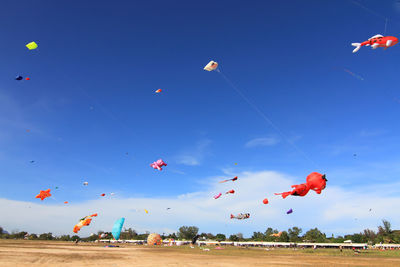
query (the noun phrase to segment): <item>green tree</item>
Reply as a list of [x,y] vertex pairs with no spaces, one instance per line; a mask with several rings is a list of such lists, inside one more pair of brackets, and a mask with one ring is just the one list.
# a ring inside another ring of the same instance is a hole
[[86,237],[86,241],[94,241],[98,239],[98,236],[96,234],[92,234],[94,235],[90,235],[87,239]]
[[239,241],[239,237],[236,235],[230,235],[229,238],[230,241]]
[[58,239],[62,241],[70,241],[71,239],[70,235],[63,235],[58,238]]
[[129,240],[136,239],[137,235],[138,235],[136,231],[134,229],[130,228],[126,229],[124,229],[124,230],[120,235],[120,239]]
[[38,236],[37,235],[33,233],[34,234],[29,234],[31,235],[27,238],[30,240],[37,240],[38,238]]
[[42,233],[44,234],[40,234],[39,237],[40,240],[53,240],[54,238],[52,235],[52,233]]
[[282,231],[281,235],[276,239],[280,242],[289,242],[289,236],[287,232],[286,231]]
[[253,232],[253,234],[251,238],[252,240],[257,241],[263,241],[265,239],[265,235],[261,232]]
[[393,238],[391,226],[390,222],[384,219],[382,221],[382,226],[378,226],[378,238],[380,241],[378,242],[386,242],[390,243],[393,242]]
[[319,230],[317,229],[319,228],[313,228],[315,229],[310,229],[310,230],[306,232],[303,238],[308,241],[313,242],[322,243],[326,241],[326,235]]
[[297,227],[293,227],[289,229],[288,230],[288,234],[290,242],[300,242],[301,240],[300,235],[302,231],[302,229]]
[[180,227],[178,232],[178,236],[180,239],[191,240],[198,234],[199,228],[195,226],[183,226],[181,227]]
[[220,233],[215,236],[215,237],[218,242],[223,241],[227,240],[226,239],[226,236],[223,234]]
[[262,239],[269,242],[276,241],[277,239],[277,237],[271,235],[274,234],[280,233],[277,231],[279,230],[273,229],[269,227],[269,229],[268,227],[264,234],[264,239]]

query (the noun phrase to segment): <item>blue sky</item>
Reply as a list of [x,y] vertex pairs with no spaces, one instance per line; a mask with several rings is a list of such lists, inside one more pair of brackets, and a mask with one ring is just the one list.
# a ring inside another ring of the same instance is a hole
[[[114,201],[129,202],[132,209],[148,201],[149,210],[157,210],[166,200],[177,206],[183,194],[205,194],[198,201],[203,201],[214,194],[217,179],[241,174],[253,182],[242,186],[257,191],[260,185],[248,173],[271,182],[272,177],[297,184],[304,182],[306,175],[314,170],[326,173],[329,181],[326,192],[332,188],[346,194],[354,194],[361,203],[371,199],[394,196],[400,192],[386,191],[398,182],[400,141],[397,122],[400,102],[397,86],[399,46],[374,50],[364,47],[354,55],[351,42],[361,42],[376,34],[383,34],[387,17],[387,34],[396,36],[400,25],[400,13],[395,1],[294,1],[274,1],[144,1],[66,1],[4,1],[0,13],[1,31],[0,98],[0,169],[1,173],[0,208],[17,215],[12,221],[0,217],[0,225],[17,228],[30,227],[36,231],[45,231],[39,220],[36,226],[25,225],[17,218],[18,211],[10,211],[10,201],[21,204],[23,210],[32,205],[50,215],[53,210],[67,209],[60,204],[67,200],[75,207],[69,215],[74,221],[95,211],[87,207],[88,203],[98,203],[101,193],[115,192]],[[198,213],[205,214],[196,220],[179,218],[178,213],[193,208],[190,201],[168,219],[169,225],[151,223],[154,219],[144,219],[134,226],[139,229],[175,229],[184,224],[199,225],[201,231],[210,232],[221,231],[250,233],[254,230],[266,230],[265,222],[234,225],[229,229],[221,227],[242,198],[234,196],[216,219],[204,219],[214,206],[201,206]],[[340,233],[376,227],[382,218],[390,218],[395,229],[400,223],[400,216],[393,215],[388,207],[379,206],[383,213],[371,215],[355,226],[333,218],[314,224],[326,232]],[[217,72],[207,72],[202,69],[209,60],[218,61],[222,72],[255,104],[252,108]],[[288,226],[312,227],[306,212],[292,221],[278,215],[270,224],[278,229]],[[148,164],[162,157],[169,165],[161,172],[151,169]],[[51,187],[54,197],[41,202],[33,197],[40,191]],[[272,127],[254,110],[254,106],[263,111],[283,133],[284,137]],[[274,188],[265,188],[265,196],[287,190],[277,183]],[[271,205],[261,207],[254,216],[266,216]],[[25,44],[32,41],[38,42],[38,50],[28,51]],[[115,216],[106,212],[96,220],[116,220]],[[14,81],[16,75],[30,77],[31,81]],[[56,228],[52,232],[67,233],[71,231]],[[90,182],[88,187],[82,187],[83,180]],[[159,95],[153,92],[159,88],[163,90]],[[387,199],[397,204],[400,199]],[[324,193],[314,199],[324,199]],[[261,175],[272,171],[274,175]],[[234,189],[240,194],[240,186]]]

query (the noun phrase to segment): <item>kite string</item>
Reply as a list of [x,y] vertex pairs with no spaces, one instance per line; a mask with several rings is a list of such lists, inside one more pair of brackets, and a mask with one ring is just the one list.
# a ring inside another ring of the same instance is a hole
[[301,154],[316,167],[320,169],[322,168],[296,145],[286,137],[286,135],[281,131],[279,127],[275,125],[269,117],[257,106],[240,90],[239,89],[227,76],[218,69],[216,70],[234,90],[265,120],[280,136],[290,145],[297,151]]
[[385,24],[384,35],[386,35],[387,27],[388,19],[386,18]]
[[382,35],[386,35],[388,20],[389,19],[385,16],[369,8],[357,1],[353,0],[348,0],[351,2],[356,5],[357,5],[375,16],[385,20],[384,34]]

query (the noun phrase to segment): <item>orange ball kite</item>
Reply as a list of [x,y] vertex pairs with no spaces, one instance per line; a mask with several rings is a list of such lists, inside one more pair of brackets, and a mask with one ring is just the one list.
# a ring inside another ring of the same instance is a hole
[[149,235],[147,239],[147,244],[150,245],[160,245],[162,244],[162,240],[160,235],[156,233],[153,233]]

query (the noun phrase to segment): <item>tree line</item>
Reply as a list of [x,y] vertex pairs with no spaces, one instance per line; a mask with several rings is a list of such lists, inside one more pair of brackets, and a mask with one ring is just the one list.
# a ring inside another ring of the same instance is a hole
[[[340,236],[334,236],[328,237],[317,228],[311,229],[304,233],[301,228],[297,227],[290,228],[286,231],[278,231],[277,229],[267,228],[265,232],[254,232],[251,237],[246,238],[240,233],[234,234],[227,237],[225,234],[219,233],[215,235],[211,233],[199,233],[199,228],[195,226],[182,226],[176,233],[168,234],[164,233],[160,236],[164,239],[187,240],[192,240],[196,235],[201,240],[234,241],[255,241],[278,242],[305,242],[328,243],[341,243],[346,240],[350,240],[354,243],[367,243],[371,244],[382,243],[400,243],[400,230],[392,230],[390,222],[386,220],[382,220],[382,225],[378,227],[377,231],[366,229],[359,233],[351,234]],[[0,239],[20,239],[39,240],[82,241],[94,241],[100,239],[113,239],[111,232],[100,231],[97,233],[85,238],[81,238],[76,235],[67,235],[55,236],[51,233],[43,233],[38,235],[33,233],[30,234],[24,231],[17,231],[10,233],[7,232],[0,226]],[[139,234],[133,228],[128,228],[121,232],[120,239],[127,240],[146,240],[149,232]]]

